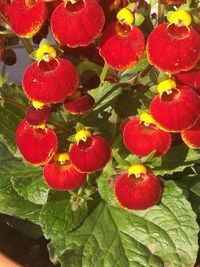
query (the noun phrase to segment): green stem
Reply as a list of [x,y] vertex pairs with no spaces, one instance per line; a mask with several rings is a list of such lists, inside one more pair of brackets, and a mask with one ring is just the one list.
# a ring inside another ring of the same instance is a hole
[[160,0],[158,3],[158,24],[162,23],[164,20],[164,5],[160,3]]
[[113,149],[112,151],[112,155],[113,157],[119,165],[127,165],[128,167],[128,162],[121,157],[117,151],[118,150]]
[[104,83],[104,81],[106,77],[109,67],[107,63],[104,63],[104,66],[100,75],[100,81],[101,83],[100,84]]
[[0,31],[0,36],[3,37],[8,37],[8,38],[16,35],[14,34],[16,33],[12,32]]
[[29,55],[34,51],[34,50],[29,40],[24,38],[21,38],[21,42],[23,43],[24,47]]

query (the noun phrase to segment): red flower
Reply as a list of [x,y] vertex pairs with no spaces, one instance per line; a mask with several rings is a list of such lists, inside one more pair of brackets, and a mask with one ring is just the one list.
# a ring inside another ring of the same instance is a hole
[[69,46],[69,47],[86,46],[93,42],[101,34],[105,21],[105,19],[103,11],[99,4],[94,0],[80,0],[73,3],[71,1],[67,1],[67,3],[63,3],[58,6],[53,13],[51,17],[51,28],[54,38],[61,44]]
[[200,99],[198,95],[190,88],[186,86],[177,87],[175,82],[172,80],[167,80],[160,83],[158,87],[160,94],[155,97],[152,101],[150,107],[150,111],[155,121],[158,126],[166,131],[177,132],[182,131],[189,128],[194,124],[200,113]]
[[87,176],[87,174],[78,172],[69,161],[69,156],[67,153],[63,153],[58,155],[58,159],[54,162],[48,163],[44,168],[44,176],[46,181],[49,186],[57,190],[72,190],[76,189],[80,187],[85,183]]
[[74,93],[78,85],[79,77],[78,79],[78,74],[74,66],[67,60],[61,58],[57,59],[52,59],[48,62],[43,61],[32,63],[26,70],[24,74],[22,83],[24,91],[29,99],[47,104],[52,103],[56,103],[64,101],[66,98]]
[[9,11],[8,15],[11,25],[12,30],[20,37],[23,38],[30,38],[32,37],[40,30],[44,23],[46,19],[47,15],[47,7],[44,1],[40,0],[36,1],[37,0],[14,0],[10,6],[9,7]]
[[185,130],[181,132],[181,136],[186,145],[191,148],[196,149],[200,149],[200,117],[199,117],[196,122],[194,126],[189,129]]
[[76,169],[82,172],[89,173],[95,172],[103,169],[110,159],[111,157],[111,149],[109,144],[105,138],[100,135],[92,135],[89,131],[85,130],[80,130],[76,135],[76,139],[77,143],[73,144],[70,151],[70,159],[71,163],[75,166]]
[[200,66],[196,66],[195,68],[189,71],[185,72],[181,72],[177,74],[176,75],[177,82],[181,84],[186,85],[192,88],[199,94],[200,94]]
[[163,4],[170,5],[180,5],[186,3],[186,0],[161,0],[159,1]]
[[[149,37],[147,41],[147,54],[150,64],[154,65],[162,71],[172,73],[177,73],[181,71],[186,71],[192,69],[197,63],[199,59],[200,53],[200,36],[197,31],[192,28],[187,26],[191,23],[191,18],[189,14],[183,10],[181,11],[176,11],[176,16],[172,15],[171,23],[163,23],[157,26],[152,32]],[[180,23],[176,25],[175,21],[180,21]],[[182,21],[181,19],[185,19]]]
[[132,153],[142,157],[146,156],[150,153],[155,150],[156,152],[155,156],[158,157],[162,156],[167,152],[170,147],[171,143],[171,134],[163,131],[158,128],[155,124],[151,115],[143,113],[140,118],[134,118],[128,122],[125,126],[123,133],[123,140],[126,147]]
[[115,185],[115,196],[119,204],[124,207],[129,209],[138,210],[143,210],[153,206],[159,202],[161,194],[161,184],[158,178],[152,173],[147,171],[143,165],[135,165],[129,168],[128,172],[125,172],[119,176],[117,178]]
[[108,26],[103,34],[100,45],[99,53],[110,67],[117,70],[123,70],[132,66],[136,64],[141,58],[144,51],[144,46],[145,46],[143,34],[138,28],[134,26],[124,25],[118,22],[114,22]]
[[26,121],[31,125],[38,125],[43,124],[47,121],[51,114],[51,108],[48,106],[43,105],[42,103],[33,101],[32,105],[27,108],[26,113]]
[[[65,103],[64,102],[64,107],[67,112],[71,114],[83,114],[87,112],[92,108],[95,103],[95,102],[94,98],[90,95],[86,93],[82,93],[79,91],[78,90],[75,94],[75,97],[73,97],[73,95],[67,99]],[[76,93],[78,93],[81,95],[76,95]]]
[[22,120],[17,129],[16,136],[16,143],[18,147],[20,152],[26,161],[34,165],[42,165],[48,163],[53,157],[57,150],[58,140],[57,142],[57,137],[54,131],[48,128],[46,128],[34,127],[28,124],[25,119],[23,120]]

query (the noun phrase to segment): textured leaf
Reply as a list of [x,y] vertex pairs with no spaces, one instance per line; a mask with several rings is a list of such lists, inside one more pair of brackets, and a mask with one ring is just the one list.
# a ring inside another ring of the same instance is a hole
[[184,170],[186,168],[192,166],[200,160],[200,152],[199,150],[189,149],[186,145],[182,144],[182,145],[177,146],[170,149],[169,151],[165,156],[157,160],[160,161],[161,159],[161,163],[159,163],[157,167],[156,165],[157,161],[156,159],[152,165],[156,167],[153,170],[154,172],[155,173],[160,175],[171,174],[175,172],[180,172]]
[[15,142],[15,135],[17,127],[20,122],[22,118],[17,114],[15,110],[9,109],[5,107],[0,107],[0,125],[1,123],[0,132],[0,141],[5,144],[12,153],[16,153],[17,152],[17,148]]
[[184,267],[193,266],[196,259],[198,244],[198,237],[197,239],[198,227],[196,221],[196,217],[192,210],[190,205],[184,197],[181,190],[176,186],[174,182],[170,181],[165,184],[162,200],[160,204],[144,211],[129,211],[116,206],[110,205],[102,202],[95,210],[85,221],[83,225],[76,231],[68,233],[65,240],[66,250],[60,260],[65,267],[89,267],[95,267],[99,266],[104,267],[143,267],[164,267],[162,266]]
[[70,195],[66,192],[57,192],[51,195],[47,203],[43,208],[40,215],[40,224],[43,230],[44,234],[47,239],[51,239],[56,245],[56,250],[60,250],[64,248],[64,244],[63,244],[66,234],[76,228],[80,225],[87,215],[87,206],[86,204],[79,208],[75,211],[72,210],[70,200]]
[[0,132],[0,141],[4,143],[13,154],[17,153],[17,148],[15,142],[15,135],[17,127],[21,120],[24,118],[25,114],[25,105],[27,104],[28,100],[26,100],[22,90],[21,88],[11,84],[12,85],[4,85],[4,86],[0,88],[0,93],[2,98],[4,102],[4,104],[0,109],[0,125],[1,123]]
[[11,180],[14,188],[20,196],[22,196],[26,199],[36,204],[44,205],[47,201],[49,189],[44,180],[42,168],[38,167],[31,166],[30,164],[26,164],[22,162],[19,161],[17,164],[13,164],[9,166],[9,172],[11,176]]
[[19,196],[14,189],[13,189],[11,184],[6,184],[8,185],[0,189],[0,212],[3,213],[17,217],[25,219],[27,219],[33,222],[38,223],[39,214],[41,209],[40,206],[34,204],[30,202],[25,200],[24,198]]
[[13,158],[10,158],[10,160],[1,160],[0,163],[0,212],[6,214],[11,215],[25,219],[28,219],[32,221],[37,223],[41,207],[30,202],[25,200],[23,197],[19,196],[15,190],[13,189],[12,184],[10,180],[11,179],[9,171],[9,168],[13,166],[13,163],[17,165],[19,161]]
[[[16,191],[13,188],[11,180],[11,177],[14,170],[23,171],[21,168],[21,164],[22,164],[19,160],[14,158],[11,153],[7,150],[5,146],[0,143],[0,212],[3,213],[24,219],[27,219],[33,222],[38,223],[39,215],[41,208],[41,206],[37,205],[26,200],[22,197],[18,195]],[[22,180],[24,173],[20,173]],[[35,191],[34,194],[38,194]]]

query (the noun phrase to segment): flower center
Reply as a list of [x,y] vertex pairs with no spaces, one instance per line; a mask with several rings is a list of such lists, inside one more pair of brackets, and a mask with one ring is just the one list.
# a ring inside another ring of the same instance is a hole
[[169,16],[168,20],[170,23],[174,23],[177,27],[187,26],[186,27],[190,26],[190,25],[192,21],[191,15],[187,12],[183,10],[176,10],[178,11],[171,12],[170,16]]
[[32,106],[36,109],[40,109],[44,108],[45,104],[38,101],[32,101]]
[[147,171],[146,167],[142,164],[138,164],[131,166],[128,170],[128,176],[135,175],[136,178],[138,178],[142,175],[140,174],[146,174],[147,172]]
[[38,65],[41,70],[45,72],[53,71],[58,67],[58,63],[59,64],[57,59],[52,59],[51,61],[47,62],[43,60],[39,61]]
[[151,126],[151,125],[155,126],[155,122],[152,116],[150,115],[152,114],[146,113],[142,113],[140,116],[140,121],[144,123],[145,126]]
[[80,10],[84,7],[85,1],[86,0],[64,0],[65,4],[65,8],[70,12],[76,12]]
[[176,82],[174,80],[170,79],[166,80],[165,80],[160,83],[159,84],[157,89],[160,95],[162,95],[165,91],[167,95],[170,95],[172,93],[172,89],[176,89]]
[[52,58],[53,59],[56,58],[56,51],[53,47],[48,44],[42,44],[38,49],[36,52],[36,57],[38,61],[44,60],[46,62],[50,62]]
[[129,25],[131,28],[134,22],[134,16],[132,12],[127,8],[122,8],[117,14],[117,18],[119,22],[123,25],[124,24]]
[[68,153],[57,153],[54,158],[55,161],[57,161],[62,165],[63,165],[67,162],[68,162],[70,158]]
[[91,132],[85,129],[78,131],[75,136],[75,139],[78,144],[80,141],[86,142],[88,138],[92,137],[92,136]]

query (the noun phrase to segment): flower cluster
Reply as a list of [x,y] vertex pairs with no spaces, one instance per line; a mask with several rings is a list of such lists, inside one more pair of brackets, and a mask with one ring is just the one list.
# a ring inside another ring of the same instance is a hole
[[[95,100],[79,76],[77,69],[67,56],[76,55],[80,59],[85,57],[96,64],[102,66],[102,62],[114,72],[114,77],[106,77],[113,82],[120,83],[117,74],[135,66],[141,59],[146,49],[147,61],[166,76],[157,85],[157,92],[151,101],[149,109],[135,117],[129,118],[122,124],[122,136],[124,147],[131,153],[139,157],[145,157],[152,153],[154,159],[165,155],[170,149],[172,142],[172,133],[180,133],[184,143],[194,149],[200,149],[200,100],[199,96],[200,88],[200,68],[198,64],[200,57],[200,36],[198,28],[189,12],[177,7],[186,1],[178,0],[162,0],[162,4],[176,5],[176,8],[168,12],[166,19],[148,32],[143,33],[141,25],[145,18],[138,13],[139,4],[148,10],[148,5],[145,1],[133,4],[131,0],[127,6],[127,1],[113,0],[106,1],[88,0],[71,0],[47,2],[40,0],[15,0],[10,4],[3,3],[1,9],[15,34],[21,38],[32,38],[36,43],[40,43],[38,50],[34,54],[36,61],[27,67],[23,75],[22,86],[25,94],[32,104],[27,108],[25,119],[19,124],[16,135],[16,142],[20,152],[26,161],[36,166],[44,164],[44,178],[49,186],[58,190],[73,190],[82,186],[86,181],[89,174],[103,170],[112,157],[112,151],[111,146],[106,138],[89,127],[85,127],[73,133],[74,137],[74,143],[65,148],[60,145],[60,141],[55,131],[48,123],[50,116],[55,112],[57,106],[62,107],[67,114],[80,115],[91,112],[95,104]],[[162,186],[159,178],[147,167],[140,162],[133,164],[117,177],[114,186],[114,192],[117,200],[120,205],[129,209],[146,209],[158,203],[161,197]],[[59,55],[59,50],[42,39],[48,34],[48,27],[64,56]],[[104,82],[101,76],[101,81],[95,80],[93,88]],[[2,54],[2,49],[0,45],[0,59]],[[138,15],[142,21],[138,24]]]

